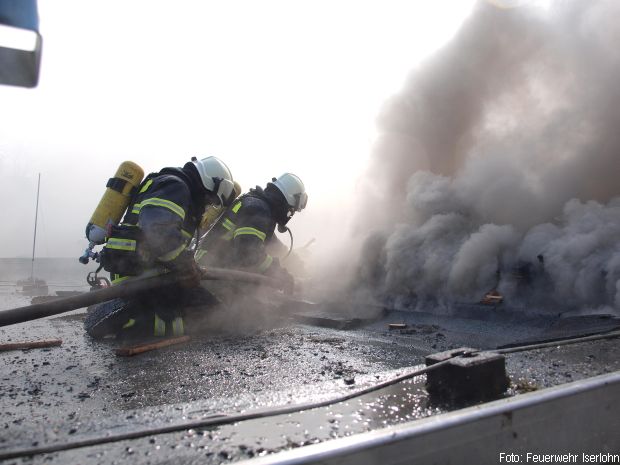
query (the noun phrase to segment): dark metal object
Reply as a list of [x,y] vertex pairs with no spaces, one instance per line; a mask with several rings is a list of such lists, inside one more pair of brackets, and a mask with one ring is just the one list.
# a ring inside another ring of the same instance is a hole
[[365,320],[358,318],[341,318],[318,314],[310,314],[296,313],[291,315],[292,319],[299,323],[315,326],[344,330],[354,329],[362,326],[371,320]]
[[455,404],[468,404],[497,399],[505,392],[509,385],[509,380],[506,374],[505,363],[505,356],[492,352],[481,352],[471,348],[460,348],[426,356],[425,362],[428,367],[433,366],[437,363],[450,360],[442,367],[427,374],[427,390],[433,402]]

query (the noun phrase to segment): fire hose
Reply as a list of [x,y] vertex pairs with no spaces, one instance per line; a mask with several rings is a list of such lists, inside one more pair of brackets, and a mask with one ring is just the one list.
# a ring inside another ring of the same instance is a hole
[[[159,275],[128,280],[117,285],[102,289],[87,292],[83,294],[59,299],[54,301],[42,303],[6,310],[0,312],[0,327],[6,326],[64,313],[117,298],[127,298],[143,291],[173,284],[180,282],[187,278],[187,275],[171,272]],[[216,268],[202,268],[201,280],[218,280],[242,282],[278,288],[283,284],[278,280],[258,274],[235,270]]]

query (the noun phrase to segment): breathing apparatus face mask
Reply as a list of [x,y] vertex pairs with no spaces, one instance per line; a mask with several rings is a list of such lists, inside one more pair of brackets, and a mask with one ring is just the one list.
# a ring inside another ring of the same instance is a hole
[[288,229],[287,224],[293,216],[295,212],[296,211],[294,207],[289,207],[287,211],[287,215],[284,221],[278,222],[278,230],[281,234],[282,233],[286,232]]
[[296,211],[300,211],[304,209],[307,203],[307,194],[304,192],[300,194],[294,194],[295,200],[295,205],[291,206],[287,204],[287,214],[286,219],[282,222],[278,223],[278,230],[281,234],[288,230],[287,224],[294,215]]
[[292,216],[293,215],[291,215],[287,217],[287,218],[283,223],[279,223],[277,224],[278,230],[278,232],[283,233],[285,233],[288,229],[288,227],[286,225]]
[[212,198],[216,202],[211,202],[225,207],[231,204],[233,199],[232,196],[234,188],[234,184],[231,181],[217,177],[212,178],[214,184],[213,191],[209,193],[208,198]]

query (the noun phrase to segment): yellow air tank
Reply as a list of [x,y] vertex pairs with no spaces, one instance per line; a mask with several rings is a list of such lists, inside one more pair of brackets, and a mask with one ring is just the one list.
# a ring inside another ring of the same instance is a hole
[[126,161],[120,165],[113,178],[110,178],[106,186],[107,188],[92,216],[86,228],[86,236],[89,241],[95,244],[104,244],[107,233],[108,225],[114,225],[118,224],[129,204],[134,188],[138,187],[144,177],[144,170],[134,162]]
[[219,219],[220,215],[224,212],[225,208],[231,205],[238,196],[241,195],[242,188],[240,184],[236,181],[234,181],[233,191],[230,197],[230,204],[222,206],[218,205],[208,205],[206,208],[200,223],[199,229],[202,234],[208,231],[215,223]]
[[199,230],[203,233],[210,229],[212,227],[224,210],[223,207],[216,205],[210,205],[206,207],[206,208],[202,218],[199,226]]

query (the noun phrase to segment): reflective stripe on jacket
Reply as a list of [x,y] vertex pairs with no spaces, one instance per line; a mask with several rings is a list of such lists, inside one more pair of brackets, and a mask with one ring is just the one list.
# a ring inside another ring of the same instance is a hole
[[221,217],[201,243],[196,254],[196,259],[205,265],[239,268],[261,273],[265,272],[272,266],[273,258],[265,251],[265,244],[273,239],[276,223],[272,216],[271,208],[266,200],[251,194],[245,194],[235,201],[229,209]]

